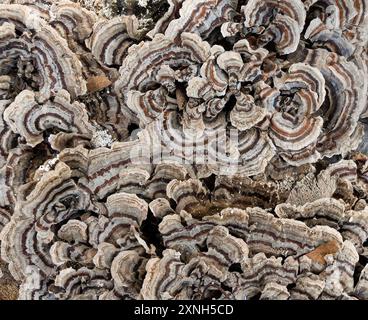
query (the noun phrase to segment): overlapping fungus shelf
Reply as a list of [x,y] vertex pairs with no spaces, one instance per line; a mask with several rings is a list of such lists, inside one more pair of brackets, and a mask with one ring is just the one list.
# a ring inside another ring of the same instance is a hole
[[95,1],[2,0],[0,4],[0,299],[255,299],[368,299],[368,122],[367,99],[368,77],[368,0],[201,0]]

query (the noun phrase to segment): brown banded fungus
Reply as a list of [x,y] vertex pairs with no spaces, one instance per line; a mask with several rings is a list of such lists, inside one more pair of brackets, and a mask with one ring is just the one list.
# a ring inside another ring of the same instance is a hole
[[9,295],[23,299],[218,299],[307,300],[368,299],[368,98],[368,0],[167,0],[123,1],[120,9],[107,0],[2,0],[0,7],[0,272],[7,280],[0,279],[0,299]]

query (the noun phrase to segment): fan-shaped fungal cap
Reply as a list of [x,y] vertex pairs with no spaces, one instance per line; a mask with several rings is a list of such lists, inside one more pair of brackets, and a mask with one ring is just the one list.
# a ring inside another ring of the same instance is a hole
[[138,30],[138,19],[134,16],[118,16],[110,20],[103,20],[94,24],[92,35],[85,41],[88,47],[96,58],[102,63],[109,66],[121,65],[127,53],[129,47],[143,35]]
[[73,132],[90,136],[94,129],[88,120],[87,110],[84,105],[77,102],[71,104],[69,93],[63,90],[59,91],[56,96],[45,103],[41,104],[38,102],[34,92],[28,90],[24,90],[16,97],[13,103],[8,106],[4,112],[4,119],[12,130],[25,138],[28,144],[34,146],[43,141],[43,132],[47,130],[51,130],[67,132]]

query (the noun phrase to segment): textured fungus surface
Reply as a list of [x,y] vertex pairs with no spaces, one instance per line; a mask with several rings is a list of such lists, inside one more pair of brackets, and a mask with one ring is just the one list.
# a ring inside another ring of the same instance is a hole
[[368,299],[368,54],[368,0],[73,0],[0,0],[0,299],[304,299],[309,300]]

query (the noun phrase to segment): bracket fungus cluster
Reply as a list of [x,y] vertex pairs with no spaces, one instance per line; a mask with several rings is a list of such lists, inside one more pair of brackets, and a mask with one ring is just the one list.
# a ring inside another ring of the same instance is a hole
[[0,212],[0,296],[23,299],[348,299],[368,299],[368,4],[368,0],[182,0],[110,1],[0,0]]

